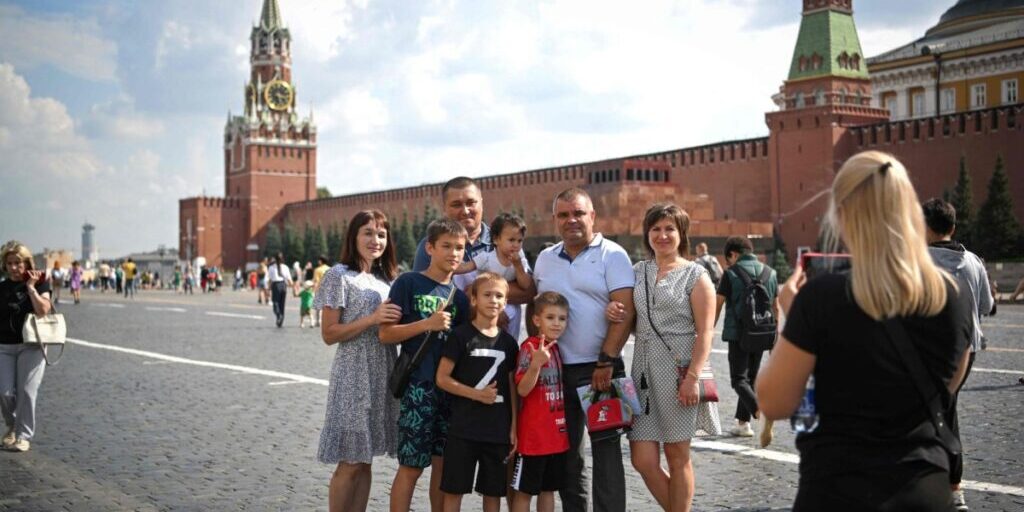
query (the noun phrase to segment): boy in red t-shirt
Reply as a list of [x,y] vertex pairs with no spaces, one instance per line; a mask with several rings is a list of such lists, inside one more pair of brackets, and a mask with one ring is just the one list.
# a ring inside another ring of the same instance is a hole
[[561,361],[556,342],[567,326],[568,301],[557,292],[545,292],[535,298],[532,320],[540,335],[528,338],[521,346],[518,354],[515,380],[519,396],[523,397],[517,428],[518,450],[513,473],[511,487],[515,492],[512,507],[513,512],[529,512],[532,496],[538,496],[537,511],[552,512],[554,508],[554,492],[562,489],[565,484],[566,453],[570,450],[564,408]]

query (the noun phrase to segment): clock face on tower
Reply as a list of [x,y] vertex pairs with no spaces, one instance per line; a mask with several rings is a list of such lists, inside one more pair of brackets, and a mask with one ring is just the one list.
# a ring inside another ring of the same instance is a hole
[[281,111],[287,110],[292,103],[293,95],[293,89],[288,83],[281,80],[274,80],[267,84],[264,90],[264,99],[269,107],[274,110]]

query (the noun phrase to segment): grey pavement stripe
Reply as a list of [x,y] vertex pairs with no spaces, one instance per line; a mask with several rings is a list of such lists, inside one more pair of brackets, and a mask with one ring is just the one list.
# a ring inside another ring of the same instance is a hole
[[[67,342],[87,347],[108,350],[177,363],[230,370],[234,372],[275,377],[288,380],[271,383],[277,385],[289,383],[306,383],[327,386],[330,381],[300,375],[228,364],[194,360],[175,356],[111,345],[96,343],[78,339],[68,338]],[[691,445],[695,448],[730,453],[786,463],[799,463],[799,456],[795,454],[763,449],[756,449],[746,446],[718,441],[710,441],[694,440]],[[964,488],[977,491],[1024,496],[1024,488],[992,483],[965,480],[961,484]],[[1024,372],[1007,372],[1011,373],[1024,373]]]
[[995,347],[989,346],[984,349],[985,351],[1002,352],[1024,352],[1024,349],[1011,348],[1005,347]]
[[125,304],[117,303],[91,303],[91,305],[96,306],[104,307],[117,308],[125,308]]
[[252,315],[232,313],[221,312],[211,311],[204,314],[211,316],[227,317],[234,318],[241,318],[262,320],[266,318],[266,317],[258,315]]

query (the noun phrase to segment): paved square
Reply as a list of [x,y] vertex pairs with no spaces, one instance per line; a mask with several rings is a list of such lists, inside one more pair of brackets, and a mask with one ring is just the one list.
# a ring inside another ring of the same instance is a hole
[[[30,453],[0,453],[0,510],[21,511],[204,510],[326,510],[327,484],[333,468],[316,462],[315,453],[324,415],[328,376],[334,350],[321,343],[317,331],[297,328],[297,304],[291,298],[285,329],[275,329],[270,307],[256,304],[255,293],[225,291],[212,295],[182,296],[164,292],[144,292],[132,302],[111,294],[85,292],[82,305],[63,305],[73,339],[61,364],[47,369],[38,405],[38,432]],[[1024,338],[1024,306],[1001,306],[998,316],[984,321],[991,347],[980,355],[961,398],[963,440],[967,453],[967,498],[972,511],[1024,511],[1024,435],[1019,418],[1024,414]],[[796,491],[797,459],[789,426],[778,425],[775,443],[766,450],[754,450],[749,439],[720,438],[695,441],[694,463],[698,480],[694,510],[788,510]],[[390,483],[397,465],[390,459],[376,460],[370,510],[386,510]],[[722,417],[730,423],[736,396],[729,390],[724,345],[716,339],[712,361],[723,391]],[[627,464],[628,510],[658,510],[639,477]],[[416,511],[430,510],[422,484],[413,503]],[[480,509],[478,497],[465,500],[465,510]]]

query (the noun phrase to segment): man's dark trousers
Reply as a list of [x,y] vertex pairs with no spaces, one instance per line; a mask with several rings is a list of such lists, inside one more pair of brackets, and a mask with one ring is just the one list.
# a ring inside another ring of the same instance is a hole
[[[566,485],[560,494],[564,512],[587,512],[586,478],[584,474],[584,462],[582,444],[586,421],[586,417],[578,397],[577,388],[590,383],[596,363],[583,363],[563,365],[563,379],[566,420],[570,443],[570,449],[567,456]],[[593,508],[594,512],[620,512],[625,510],[625,479],[620,437],[591,443],[593,462],[592,478]],[[614,364],[613,378],[625,377],[624,363],[620,360]]]
[[745,351],[740,347],[739,341],[728,341],[728,359],[730,371],[730,382],[738,397],[736,413],[735,418],[742,422],[749,422],[753,414],[759,410],[755,392],[753,388],[764,352],[760,351],[753,353]]

